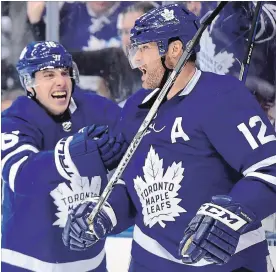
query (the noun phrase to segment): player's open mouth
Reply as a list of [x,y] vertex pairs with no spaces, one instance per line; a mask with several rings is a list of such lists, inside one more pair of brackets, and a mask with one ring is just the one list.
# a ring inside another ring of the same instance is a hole
[[51,96],[56,99],[66,99],[67,95],[67,92],[65,91],[58,91],[54,92]]
[[143,82],[145,80],[145,78],[147,71],[144,67],[139,67],[139,69],[142,73],[142,77],[141,78]]

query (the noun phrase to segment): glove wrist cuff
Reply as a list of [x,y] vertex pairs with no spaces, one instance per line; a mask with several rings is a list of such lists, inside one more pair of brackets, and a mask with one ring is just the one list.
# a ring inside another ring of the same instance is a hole
[[[109,203],[107,202],[105,202],[104,207],[103,205],[102,209],[108,216],[112,224],[112,228],[114,228],[117,224],[117,218],[115,213],[113,209]],[[94,198],[90,198],[86,199],[86,201],[90,201],[96,204],[97,204],[97,203],[99,199],[99,197],[92,197]]]
[[80,174],[72,160],[69,150],[69,145],[73,138],[73,136],[69,136],[68,138],[63,138],[57,143],[54,151],[55,163],[57,169],[59,174],[64,178],[67,180],[71,180],[77,178],[77,179],[81,178]]

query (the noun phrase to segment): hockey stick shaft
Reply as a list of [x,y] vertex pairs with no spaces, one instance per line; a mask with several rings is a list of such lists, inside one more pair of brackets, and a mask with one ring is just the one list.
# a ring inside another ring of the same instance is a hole
[[187,45],[185,50],[181,56],[176,66],[168,78],[151,108],[141,125],[137,133],[132,141],[129,146],[126,152],[115,171],[100,197],[97,204],[87,219],[88,224],[91,225],[95,217],[101,209],[107,199],[112,191],[114,186],[121,176],[142,139],[151,121],[154,117],[161,103],[175,81],[177,77],[187,62],[190,56],[193,49],[198,43],[202,34],[207,27],[219,13],[228,2],[229,1],[220,2],[220,3],[217,7],[204,22],[203,22],[193,38]]
[[257,2],[254,14],[252,21],[251,29],[249,35],[248,42],[248,46],[246,52],[245,57],[242,63],[239,78],[239,80],[245,83],[246,79],[249,69],[249,67],[251,60],[254,47],[256,34],[257,32],[257,24],[259,20],[261,14],[262,8],[262,2],[258,1],[260,2]]

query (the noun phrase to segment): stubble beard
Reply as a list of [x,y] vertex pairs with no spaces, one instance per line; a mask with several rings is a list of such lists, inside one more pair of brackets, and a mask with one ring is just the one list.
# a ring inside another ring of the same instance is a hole
[[163,76],[165,72],[165,70],[161,63],[160,64],[156,69],[153,70],[155,71],[147,71],[148,74],[147,77],[146,81],[144,82],[146,86],[144,87],[147,89],[155,89],[159,87],[161,83]]

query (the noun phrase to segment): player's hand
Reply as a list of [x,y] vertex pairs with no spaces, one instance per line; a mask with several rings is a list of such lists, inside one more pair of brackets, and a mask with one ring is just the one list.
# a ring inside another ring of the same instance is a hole
[[248,231],[256,222],[256,217],[252,212],[238,203],[233,202],[232,198],[228,196],[214,196],[211,203],[203,204],[184,232],[184,237],[180,244],[179,253],[184,263],[189,264],[197,263],[203,259],[209,262],[219,264],[227,263],[235,252],[238,244],[239,238],[241,234]]
[[55,161],[57,169],[60,175],[67,180],[71,180],[75,178],[79,178],[82,176],[92,176],[101,175],[106,172],[106,169],[111,170],[116,167],[122,157],[128,146],[122,134],[120,134],[116,137],[110,137],[108,133],[108,126],[101,126],[91,125],[93,126],[86,127],[80,130],[79,133],[69,137],[61,139],[57,144],[55,150]]
[[105,166],[108,170],[112,170],[117,167],[118,164],[122,158],[128,147],[128,144],[125,139],[124,135],[121,133],[119,134],[115,137],[110,137],[106,132],[103,136],[96,141],[101,157]]
[[97,241],[106,237],[116,225],[117,221],[116,216],[111,206],[106,202],[101,210],[95,218],[92,225],[92,232],[87,222],[88,217],[96,205],[99,197],[93,197],[95,198],[88,199],[83,203],[74,208],[68,217],[62,236],[63,244],[73,250],[80,251],[85,250],[94,245]]
[[41,20],[43,11],[44,11],[45,7],[45,1],[28,1],[27,4],[27,13],[30,23],[33,24],[37,23]]

